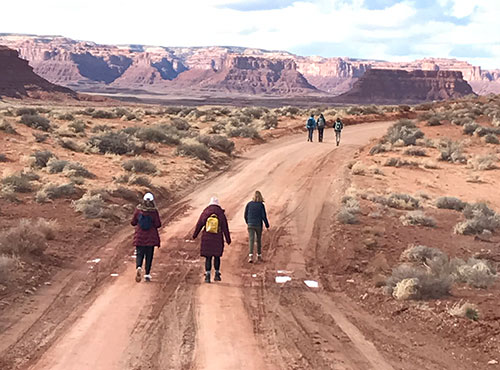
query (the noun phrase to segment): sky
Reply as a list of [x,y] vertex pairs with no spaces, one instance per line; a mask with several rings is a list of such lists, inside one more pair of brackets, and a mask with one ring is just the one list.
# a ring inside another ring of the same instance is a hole
[[487,69],[500,68],[500,0],[257,0],[140,0],[23,0],[11,1],[5,0],[0,3],[1,22],[0,33],[19,33],[43,35],[61,35],[75,39],[107,44],[139,44],[165,46],[239,46],[288,51],[299,55],[331,57],[335,56],[396,61],[407,61],[428,57],[458,58]]

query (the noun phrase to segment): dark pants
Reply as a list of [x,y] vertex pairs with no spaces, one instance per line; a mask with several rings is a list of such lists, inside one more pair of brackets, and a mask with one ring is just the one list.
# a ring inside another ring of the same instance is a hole
[[142,267],[144,258],[145,256],[146,262],[145,271],[146,275],[149,275],[151,269],[154,252],[154,246],[137,246],[136,249],[136,267]]
[[256,238],[257,248],[257,254],[260,255],[262,254],[262,246],[261,242],[262,234],[262,225],[261,227],[253,226],[248,226],[249,240],[249,254],[253,254],[254,246],[254,242]]
[[313,141],[313,136],[314,128],[308,128],[308,141],[312,141],[311,142]]
[[320,142],[322,142],[323,141],[324,127],[322,128],[318,127],[319,141]]
[[[205,268],[206,272],[210,272],[212,268],[212,256],[208,257],[204,257],[206,258],[205,264]],[[216,256],[213,256],[214,262],[214,267],[216,271],[220,271],[220,266],[221,262],[220,257]]]
[[341,136],[341,131],[339,131],[335,130],[336,138],[336,140],[337,146],[340,142]]

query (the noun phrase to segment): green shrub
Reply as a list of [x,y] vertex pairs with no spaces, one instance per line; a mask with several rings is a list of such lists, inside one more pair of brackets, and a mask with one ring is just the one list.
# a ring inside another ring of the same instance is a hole
[[198,137],[198,141],[210,148],[220,151],[229,155],[231,155],[232,151],[234,150],[235,146],[234,142],[230,140],[226,137],[221,135],[206,135]]
[[26,114],[21,116],[21,123],[22,123],[29,127],[43,131],[48,131],[51,127],[50,121],[46,118],[38,115],[39,114],[29,115],[31,114]]
[[466,207],[467,203],[460,200],[459,198],[453,197],[443,196],[445,197],[441,197],[436,200],[436,207],[442,209],[449,209],[453,210],[462,211]]
[[135,136],[141,140],[148,142],[154,142],[161,143],[169,145],[178,145],[180,142],[180,136],[178,130],[173,127],[164,125],[154,126],[141,128],[135,132]]
[[27,193],[32,192],[33,188],[28,177],[22,174],[18,175],[11,175],[6,177],[1,180],[2,185],[11,189],[15,192],[22,193]]
[[176,154],[182,156],[188,156],[199,159],[207,163],[211,163],[212,161],[211,156],[209,150],[205,144],[199,143],[182,143],[177,147]]
[[155,165],[147,160],[141,159],[132,159],[125,161],[122,165],[122,167],[127,171],[138,173],[141,173],[152,174],[157,172],[157,169]]
[[129,154],[135,154],[139,152],[139,149],[133,140],[127,135],[124,133],[109,132],[111,133],[106,133],[96,136],[92,137],[89,141],[89,145],[98,149],[100,153],[108,153],[120,155]]
[[405,146],[414,145],[416,144],[417,139],[425,137],[423,133],[420,129],[418,129],[413,121],[406,119],[402,119],[389,128],[387,133],[385,137],[385,140],[393,144],[401,140]]

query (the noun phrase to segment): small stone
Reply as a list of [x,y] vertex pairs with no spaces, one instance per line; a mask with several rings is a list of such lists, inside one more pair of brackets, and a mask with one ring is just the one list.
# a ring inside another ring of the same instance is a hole
[[353,279],[349,279],[345,281],[348,283],[355,283],[355,280]]
[[494,365],[498,364],[498,361],[496,360],[491,360],[487,363],[490,365]]

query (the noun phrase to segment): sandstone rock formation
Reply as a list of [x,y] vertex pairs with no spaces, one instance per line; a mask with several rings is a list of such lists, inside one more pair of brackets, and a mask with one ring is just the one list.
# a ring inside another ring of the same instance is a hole
[[356,82],[351,90],[335,98],[335,101],[346,103],[383,104],[416,103],[425,101],[442,100],[462,97],[473,93],[471,86],[464,80],[461,72],[457,71],[421,71],[423,70],[412,71],[379,69],[370,69]]
[[17,98],[28,97],[32,97],[36,98],[45,96],[55,98],[76,98],[77,94],[73,91],[67,88],[55,85],[34,73],[32,67],[30,67],[27,61],[19,58],[18,52],[7,47],[0,45],[0,96]]

